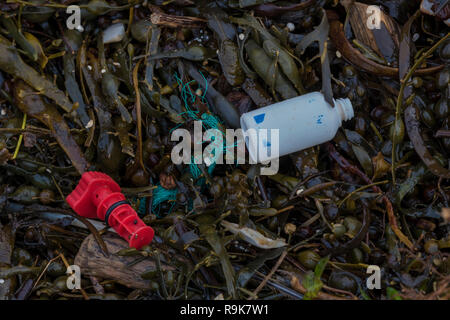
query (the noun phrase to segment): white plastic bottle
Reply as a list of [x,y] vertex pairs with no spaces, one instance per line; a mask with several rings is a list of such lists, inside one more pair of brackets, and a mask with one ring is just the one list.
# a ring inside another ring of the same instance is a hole
[[[264,162],[332,140],[336,134],[343,121],[350,120],[354,115],[353,107],[349,99],[339,99],[335,100],[335,107],[330,106],[325,100],[324,96],[319,92],[315,92],[290,99],[243,114],[240,119],[241,127],[246,137],[246,143],[252,163]],[[279,129],[279,136],[276,140],[276,135],[270,134],[271,129]],[[256,134],[247,134],[253,130],[248,129],[255,129]]]

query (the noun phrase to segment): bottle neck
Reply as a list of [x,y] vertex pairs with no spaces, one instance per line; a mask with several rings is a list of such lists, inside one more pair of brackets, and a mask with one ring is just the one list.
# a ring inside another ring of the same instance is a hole
[[339,113],[343,122],[351,119],[354,117],[354,112],[353,107],[351,101],[347,98],[343,98],[345,99],[339,99],[335,100],[335,107]]

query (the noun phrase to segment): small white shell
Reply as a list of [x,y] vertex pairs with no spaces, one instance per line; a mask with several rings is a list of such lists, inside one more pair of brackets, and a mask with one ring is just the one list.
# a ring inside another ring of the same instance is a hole
[[110,26],[103,32],[103,43],[105,44],[119,42],[125,37],[125,29],[123,24],[122,23],[118,23]]
[[288,244],[283,239],[276,239],[274,240],[266,237],[259,232],[255,230],[251,229],[247,227],[241,227],[237,224],[236,224],[223,220],[220,224],[232,233],[239,235],[240,238],[249,243],[259,248],[264,249],[271,249],[283,247]]
[[435,14],[435,13],[432,8],[434,4],[432,1],[427,0],[423,0],[421,3],[420,10],[424,13],[434,16]]
[[91,128],[94,124],[94,122],[92,119],[86,124],[85,128],[87,129]]
[[286,24],[286,26],[290,32],[293,32],[295,29],[295,25],[291,22],[290,22]]

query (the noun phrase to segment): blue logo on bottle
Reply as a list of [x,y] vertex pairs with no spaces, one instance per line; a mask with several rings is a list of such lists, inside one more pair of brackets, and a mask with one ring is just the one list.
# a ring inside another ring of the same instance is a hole
[[324,116],[325,115],[319,115],[317,120],[317,124],[323,124],[322,120]]
[[256,124],[259,124],[263,122],[265,117],[265,113],[261,114],[254,116],[254,121],[255,119]]

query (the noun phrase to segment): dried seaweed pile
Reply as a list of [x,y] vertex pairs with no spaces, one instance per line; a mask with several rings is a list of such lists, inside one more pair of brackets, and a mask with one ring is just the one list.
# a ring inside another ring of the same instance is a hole
[[[319,0],[291,1],[250,0],[208,1],[175,0],[83,1],[12,0],[0,3],[0,277],[0,299],[449,299],[449,227],[450,83],[450,50],[449,27],[450,5],[444,1],[355,1]],[[239,128],[240,114],[312,91],[322,91],[330,105],[337,98],[349,97],[355,110],[355,118],[345,123],[331,142],[280,158],[280,173],[270,176],[260,175],[259,165],[242,164],[238,165],[175,165],[170,158],[175,142],[170,138],[174,128],[194,129],[194,120],[202,120],[205,127],[218,129]],[[151,245],[140,250],[132,249],[101,222],[78,217],[64,201],[86,170],[103,171],[116,180],[142,219],[154,228],[157,235]],[[81,266],[81,289],[67,289],[67,265]],[[370,264],[381,268],[380,289],[367,288],[367,271]],[[72,14],[65,11],[69,5],[79,6],[81,25],[68,29]],[[367,14],[372,4],[383,8],[375,17]]]

